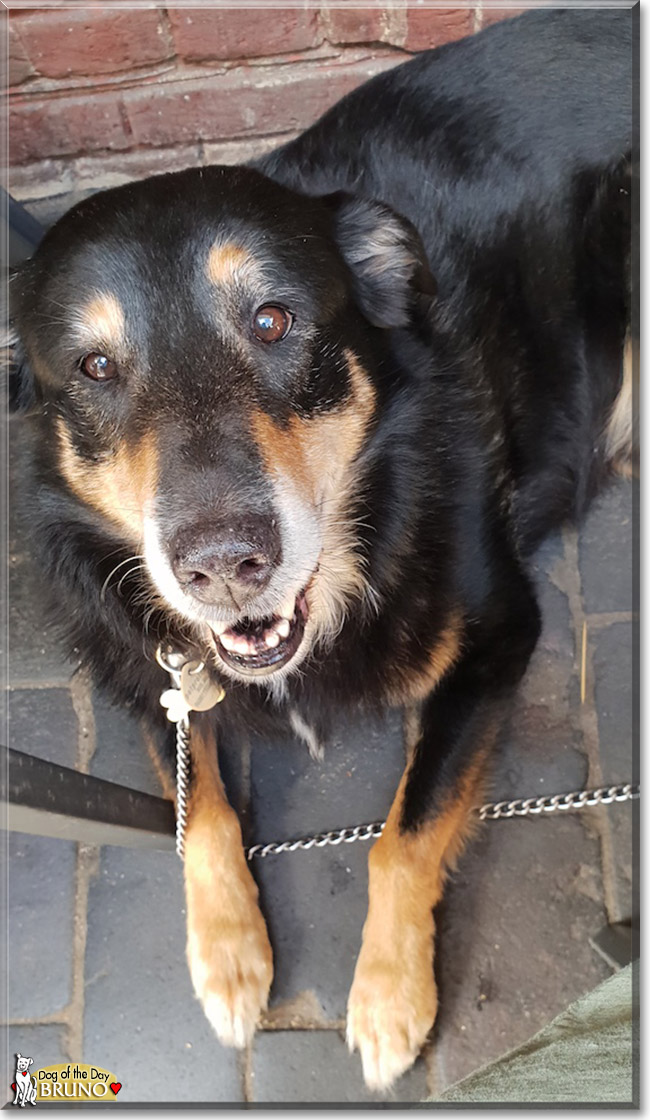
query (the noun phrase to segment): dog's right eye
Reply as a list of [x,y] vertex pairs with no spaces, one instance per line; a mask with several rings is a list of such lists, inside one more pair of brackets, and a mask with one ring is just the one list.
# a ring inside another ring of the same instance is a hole
[[96,381],[105,381],[113,379],[117,374],[117,365],[104,355],[96,352],[92,352],[83,358],[80,367],[83,373],[88,377]]

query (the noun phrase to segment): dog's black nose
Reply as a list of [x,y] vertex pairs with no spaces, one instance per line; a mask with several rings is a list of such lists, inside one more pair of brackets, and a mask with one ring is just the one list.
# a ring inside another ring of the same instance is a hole
[[178,534],[175,542],[172,563],[173,572],[182,588],[197,599],[207,604],[240,607],[260,594],[267,586],[274,570],[282,560],[281,540],[276,520],[268,516],[256,515],[226,523],[185,529]]

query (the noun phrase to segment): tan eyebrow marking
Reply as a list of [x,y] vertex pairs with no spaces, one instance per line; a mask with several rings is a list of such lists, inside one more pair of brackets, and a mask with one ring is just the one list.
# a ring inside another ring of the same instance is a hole
[[111,343],[117,345],[124,343],[125,335],[125,316],[123,307],[115,295],[107,292],[95,294],[89,302],[75,313],[73,321],[73,327],[80,343]]
[[208,279],[215,285],[226,285],[233,284],[236,279],[244,279],[258,272],[259,268],[252,254],[242,247],[230,242],[216,241],[211,248],[207,259],[205,271]]

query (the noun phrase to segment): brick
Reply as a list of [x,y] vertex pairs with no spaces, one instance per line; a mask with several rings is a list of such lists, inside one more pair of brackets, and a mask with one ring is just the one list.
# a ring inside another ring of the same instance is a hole
[[[260,885],[262,908],[268,921],[275,962],[275,977],[271,995],[271,1007],[279,1011],[286,1002],[310,992],[324,1022],[337,1021],[344,1017],[367,908],[367,863],[369,844],[362,842],[253,860],[251,867]],[[252,841],[256,842],[283,839],[384,818],[393,799],[405,763],[399,715],[394,712],[386,721],[364,720],[338,722],[321,765],[311,760],[305,745],[289,740],[252,742],[251,757]]]
[[327,38],[332,43],[342,44],[379,42],[385,37],[387,24],[385,12],[379,8],[346,8],[337,7],[329,9],[325,17],[324,24]]
[[63,78],[75,75],[103,75],[161,62],[171,56],[172,48],[167,42],[160,23],[159,13],[154,9],[141,9],[134,11],[99,9],[93,10],[85,6],[82,10],[69,8],[62,11],[50,10],[21,14],[17,22],[21,39],[30,61],[38,74],[48,78]]
[[[125,133],[117,100],[113,94],[90,97],[79,96],[44,99],[13,98],[9,111],[9,145],[11,162],[19,164],[30,161],[102,149],[124,149],[131,146],[131,140]],[[152,92],[148,89],[147,96],[152,98]]]
[[295,64],[282,73],[271,73],[265,68],[255,72],[234,70],[208,85],[200,80],[169,83],[158,88],[154,97],[151,90],[129,90],[124,93],[124,103],[136,144],[156,146],[174,145],[198,139],[215,140],[299,130],[308,126],[341,97],[371,76],[395,65],[403,56],[396,55],[334,66],[330,64]]
[[64,766],[75,767],[77,751],[78,726],[69,691],[61,689],[34,689],[9,692],[8,701],[9,725],[9,746],[16,750]]
[[2,1065],[0,1072],[3,1088],[8,1087],[14,1079],[15,1067],[15,1053],[33,1057],[34,1063],[30,1071],[46,1066],[63,1063],[70,1059],[64,1045],[64,1030],[62,1026],[46,1025],[24,1025],[16,1026],[0,1027],[0,1055],[2,1055]]
[[532,1036],[574,999],[595,987],[610,971],[588,942],[606,924],[600,875],[598,842],[578,816],[513,820],[485,823],[479,841],[470,846],[447,888],[444,900],[436,912],[438,953],[436,965],[439,993],[439,1010],[436,1030],[437,1092]]
[[79,190],[27,202],[24,207],[47,229],[52,225],[70,209],[75,205],[91,195],[94,191],[83,191]]
[[131,151],[104,153],[98,156],[83,156],[75,160],[72,165],[77,188],[86,189],[106,189],[149,176],[178,171],[201,165],[199,144],[188,144],[172,148],[158,149],[138,149]]
[[286,54],[315,46],[320,41],[317,10],[283,9],[253,9],[245,8],[224,10],[178,9],[171,7],[168,12],[176,50],[181,57],[189,61],[200,61],[208,59],[241,59]]
[[29,164],[9,167],[7,171],[9,191],[16,200],[21,201],[59,196],[72,190],[74,184],[70,165],[67,161],[51,160],[46,159]]
[[[373,1104],[379,1108],[384,1101],[365,1087],[359,1054],[350,1055],[342,1037],[336,1030],[291,1031],[259,1032],[253,1043],[252,1090],[254,1103],[302,1103],[306,1105],[360,1103]],[[421,1059],[396,1084],[390,1095],[391,1105],[422,1102],[427,1096],[425,1064]]]
[[245,163],[259,158],[266,153],[295,138],[298,133],[292,132],[269,137],[253,137],[249,139],[217,143],[206,143],[203,148],[204,165],[222,164],[228,165]]
[[639,526],[635,525],[634,494],[639,484],[620,481],[606,490],[594,504],[580,533],[579,548],[579,561],[585,609],[587,613],[596,612],[629,611],[633,609],[633,555]]
[[29,77],[33,76],[34,72],[24,47],[14,26],[10,22],[8,26],[9,34],[8,85],[11,87],[19,85]]
[[[617,623],[591,637],[595,647],[593,659],[595,697],[598,716],[600,754],[605,784],[638,781],[639,714],[638,709],[638,686],[635,682],[635,633],[631,623]],[[614,847],[619,917],[625,919],[638,912],[639,902],[634,878],[635,856],[639,854],[635,846],[635,818],[638,814],[638,801],[633,804],[615,804],[608,810]]]
[[13,833],[8,837],[7,1006],[9,1019],[35,1018],[60,1012],[71,998],[75,849],[71,842]]
[[[93,697],[93,707],[95,719],[96,748],[90,763],[90,771],[94,776],[152,794],[158,797],[164,796],[162,785],[146,746],[139,722],[124,710],[113,705],[96,692]],[[173,759],[173,752],[169,749],[163,756]],[[161,754],[165,749],[161,743]],[[174,768],[168,767],[171,773]]]
[[582,787],[587,777],[587,761],[581,749],[582,741],[576,729],[576,686],[573,633],[567,597],[557,588],[548,575],[562,555],[562,540],[559,534],[548,539],[535,556],[532,573],[542,614],[542,634],[516,696],[512,714],[502,734],[502,745],[494,765],[490,796],[494,800],[551,794]]
[[492,7],[488,6],[484,3],[482,11],[480,27],[482,29],[495,23],[517,16],[530,9],[530,8],[517,7],[507,8]]
[[116,1073],[124,1085],[120,1099],[129,1104],[149,1102],[210,1103],[237,1103],[242,1101],[237,1051],[220,1046],[193,993],[185,958],[185,911],[181,863],[173,853],[134,851],[107,847],[103,849],[99,875],[91,885],[88,909],[88,939],[86,955],[86,985],[83,1050],[85,1060],[98,1062]]
[[472,33],[474,13],[471,9],[420,9],[409,7],[407,17],[407,31],[404,46],[407,50],[416,51],[433,48],[459,39]]

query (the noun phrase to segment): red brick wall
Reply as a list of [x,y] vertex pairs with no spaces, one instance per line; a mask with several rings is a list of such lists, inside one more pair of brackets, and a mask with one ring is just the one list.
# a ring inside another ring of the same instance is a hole
[[249,158],[309,125],[336,100],[370,76],[401,61],[414,52],[458,39],[521,9],[492,8],[485,1],[471,7],[425,8],[394,0],[389,5],[315,4],[299,8],[250,9],[240,4],[229,9],[161,7],[126,9],[104,5],[9,10],[9,92],[10,190],[23,198],[113,184],[154,172],[210,162],[233,162]]

